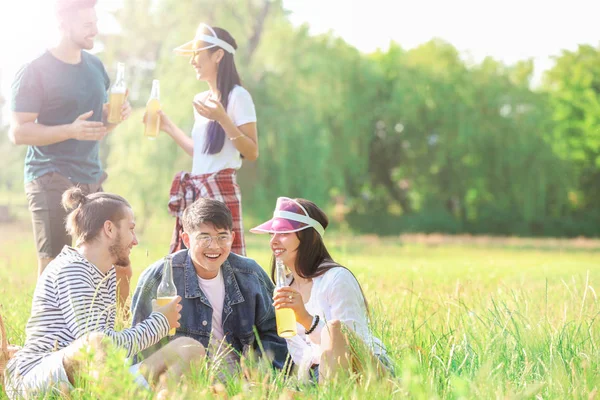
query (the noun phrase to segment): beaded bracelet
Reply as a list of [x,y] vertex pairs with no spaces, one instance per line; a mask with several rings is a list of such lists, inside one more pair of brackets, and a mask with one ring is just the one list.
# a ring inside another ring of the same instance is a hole
[[308,335],[312,333],[316,328],[318,324],[320,319],[319,315],[315,315],[313,322],[309,330],[306,331],[305,334]]

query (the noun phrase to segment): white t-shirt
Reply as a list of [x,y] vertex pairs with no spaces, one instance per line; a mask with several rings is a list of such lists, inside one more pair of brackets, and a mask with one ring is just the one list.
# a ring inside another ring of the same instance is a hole
[[218,274],[214,279],[204,279],[198,276],[199,285],[203,292],[205,294],[211,305],[213,310],[212,317],[212,340],[219,341],[219,342],[224,338],[224,334],[222,320],[223,308],[225,296],[225,290],[223,276],[220,268]]
[[302,379],[312,364],[319,364],[322,351],[320,347],[321,333],[327,321],[339,320],[358,334],[371,349],[375,355],[386,354],[385,348],[380,340],[372,335],[369,328],[366,308],[361,290],[357,281],[350,271],[340,266],[329,270],[321,276],[314,278],[309,301],[305,305],[306,310],[313,316],[319,315],[320,319],[318,326],[310,335],[305,335],[305,328],[297,322],[297,335],[287,340],[288,350],[292,359],[299,367],[299,374]]
[[223,367],[230,372],[234,369],[238,359],[236,354],[224,339],[223,321],[222,321],[225,293],[224,281],[221,268],[214,279],[204,279],[198,276],[198,280],[200,287],[211,305],[213,310],[211,328],[211,337],[209,343],[208,350],[212,361]]
[[[239,169],[242,164],[242,159],[240,153],[235,147],[232,141],[226,137],[224,145],[221,151],[216,154],[208,154],[204,153],[205,142],[207,135],[207,130],[210,120],[202,116],[193,108],[195,120],[191,136],[192,136],[194,149],[193,156],[192,174],[196,175],[214,173],[227,168]],[[237,85],[230,91],[227,112],[235,125],[238,126],[257,121],[255,107],[250,93],[241,86]],[[196,95],[194,101],[206,102],[209,95],[209,90]]]

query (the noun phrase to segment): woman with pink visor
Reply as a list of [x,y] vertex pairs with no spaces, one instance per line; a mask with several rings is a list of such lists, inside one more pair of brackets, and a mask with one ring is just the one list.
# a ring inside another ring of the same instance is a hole
[[233,37],[224,29],[201,23],[198,28],[194,39],[176,48],[175,54],[189,57],[197,79],[208,83],[209,90],[197,94],[192,102],[195,120],[190,137],[171,121],[164,112],[160,111],[160,129],[168,134],[193,160],[191,173],[181,172],[175,176],[170,191],[169,212],[177,217],[176,224],[171,242],[170,253],[186,248],[181,238],[182,226],[180,220],[184,210],[197,198],[206,197],[224,202],[230,210],[233,217],[235,237],[231,251],[244,257],[245,253],[244,231],[242,222],[241,193],[236,178],[237,171],[242,165],[242,158],[252,161],[258,158],[257,118],[254,104],[251,95],[241,84],[234,60],[237,44]]
[[276,289],[273,296],[275,308],[292,308],[296,317],[298,334],[287,340],[288,349],[301,379],[332,379],[338,371],[348,371],[359,372],[369,369],[376,371],[379,376],[384,376],[392,372],[392,365],[380,340],[372,335],[369,326],[368,306],[359,283],[351,271],[335,262],[330,255],[323,241],[323,236],[329,220],[324,212],[312,202],[304,199],[294,199],[279,197],[272,219],[250,230],[254,233],[271,233],[270,243],[273,254],[271,277],[275,278],[275,258],[280,259],[289,270],[288,286]]

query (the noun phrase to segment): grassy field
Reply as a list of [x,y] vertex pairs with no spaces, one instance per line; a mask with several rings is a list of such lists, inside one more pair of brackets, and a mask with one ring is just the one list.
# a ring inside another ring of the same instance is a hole
[[[247,364],[245,377],[231,378],[223,385],[211,385],[215,371],[200,367],[177,388],[173,387],[169,398],[268,398],[272,399],[345,398],[572,398],[587,399],[600,398],[600,300],[600,241],[511,240],[409,236],[392,238],[329,236],[326,240],[336,258],[355,272],[362,284],[373,311],[374,331],[384,342],[396,367],[397,377],[382,382],[366,377],[359,381],[354,377],[329,383],[318,388],[300,385],[292,380],[284,382],[281,376],[270,374],[265,366]],[[29,226],[22,223],[0,227],[0,310],[7,324],[9,340],[16,344],[22,344],[36,278],[36,263]],[[168,246],[172,221],[166,221],[145,232],[133,253],[134,281],[148,264],[163,256]],[[133,385],[126,385],[126,371],[116,356],[103,383],[89,382],[85,392],[74,393],[73,398],[134,398]],[[265,266],[269,257],[266,236],[249,236],[249,254]]]

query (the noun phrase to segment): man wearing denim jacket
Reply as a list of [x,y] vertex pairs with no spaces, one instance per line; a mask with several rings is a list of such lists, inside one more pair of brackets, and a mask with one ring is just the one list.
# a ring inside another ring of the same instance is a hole
[[[266,273],[254,260],[231,253],[234,232],[231,213],[224,203],[211,199],[201,198],[186,209],[182,217],[183,229],[182,238],[187,248],[172,254],[173,278],[178,293],[182,298],[182,305],[180,325],[174,337],[188,336],[200,342],[213,362],[225,360],[230,372],[241,354],[245,354],[251,349],[260,356],[265,351],[275,368],[282,368],[288,354],[285,340],[277,335],[275,312],[272,302],[274,286]],[[134,326],[147,318],[152,313],[152,304],[163,275],[164,259],[153,264],[142,273],[132,300],[133,320]],[[165,340],[137,355],[137,359],[146,358],[169,340]]]

